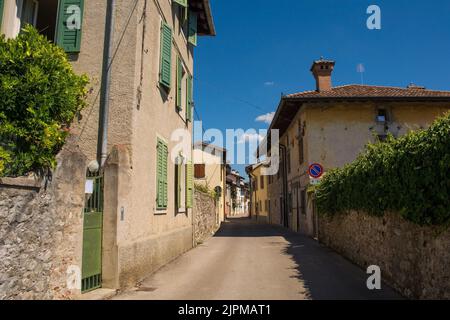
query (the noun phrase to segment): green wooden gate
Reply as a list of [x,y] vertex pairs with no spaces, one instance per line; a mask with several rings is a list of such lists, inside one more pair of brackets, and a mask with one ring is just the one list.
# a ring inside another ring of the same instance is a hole
[[84,211],[83,249],[82,262],[82,292],[87,292],[101,287],[102,283],[102,238],[103,216],[103,177],[100,175],[96,175],[88,174],[87,180],[93,180],[93,192],[86,201]]

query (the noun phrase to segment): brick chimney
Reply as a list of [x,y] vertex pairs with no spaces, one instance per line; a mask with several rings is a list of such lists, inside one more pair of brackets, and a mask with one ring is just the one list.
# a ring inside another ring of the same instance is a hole
[[322,56],[321,59],[314,62],[311,68],[311,72],[312,72],[316,80],[316,90],[320,92],[324,91],[328,91],[332,89],[332,81],[331,76],[335,65],[335,61],[329,60],[325,60]]

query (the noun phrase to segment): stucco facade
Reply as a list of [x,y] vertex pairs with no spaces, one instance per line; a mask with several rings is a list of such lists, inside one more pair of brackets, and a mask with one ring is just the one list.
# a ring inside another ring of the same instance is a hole
[[199,165],[204,168],[204,176],[202,177],[195,176],[195,183],[206,187],[211,190],[218,191],[220,187],[220,195],[216,199],[216,208],[217,222],[219,224],[225,220],[225,208],[226,186],[226,150],[217,147],[199,143],[195,145],[193,152],[194,165],[198,166]]
[[[334,62],[330,62],[330,69],[324,81],[319,75],[317,84],[318,90],[291,95],[283,98],[270,129],[280,129],[280,166],[278,174],[269,179],[268,197],[271,201],[270,222],[316,237],[318,230],[318,220],[314,205],[314,194],[311,190],[311,182],[308,172],[309,166],[314,163],[319,163],[324,167],[325,175],[328,170],[350,164],[364,149],[365,145],[379,138],[383,139],[388,134],[398,137],[411,131],[428,128],[437,117],[441,116],[450,109],[449,92],[438,92],[416,87],[399,88],[368,86],[355,86],[331,87],[331,73],[334,67]],[[324,82],[329,89],[320,89]],[[395,92],[396,96],[381,96],[391,94]],[[360,97],[366,93],[368,97]]]
[[270,221],[270,216],[271,202],[268,196],[269,183],[271,178],[262,174],[262,169],[265,165],[263,162],[246,168],[247,173],[250,178],[250,186],[251,190],[250,197],[250,211],[249,213],[252,219],[256,221],[266,223]]
[[[192,124],[187,113],[187,77],[193,77],[193,53],[195,46],[188,41],[183,8],[173,0],[143,0],[139,1],[117,0],[115,10],[115,23],[113,27],[113,50],[108,133],[108,150],[109,156],[105,169],[105,198],[103,240],[103,287],[118,288],[130,285],[191,248],[193,243],[192,226],[193,222],[192,209],[187,206],[181,210],[176,204],[175,188],[176,164],[172,159],[172,154],[183,156],[185,165],[192,162],[192,140],[187,136],[183,150],[174,150],[180,141],[172,140],[172,134],[177,130],[184,130],[188,133],[192,133]],[[75,142],[90,161],[97,160],[97,148],[104,41],[107,1],[101,0],[83,1],[81,46],[79,52],[69,54],[69,58],[76,72],[87,74],[90,80],[87,107],[73,124],[71,130]],[[167,204],[163,210],[157,210],[157,139],[166,142],[169,154],[167,168]],[[160,83],[162,30],[163,22],[172,30],[171,53],[171,90]],[[208,0],[189,0],[189,6],[207,20],[198,20],[198,36],[215,34]],[[5,12],[1,31],[11,38],[19,31],[12,18],[8,15],[11,10]],[[177,61],[181,62],[183,73],[181,107],[177,106]],[[6,10],[15,5],[15,0],[5,0]]]

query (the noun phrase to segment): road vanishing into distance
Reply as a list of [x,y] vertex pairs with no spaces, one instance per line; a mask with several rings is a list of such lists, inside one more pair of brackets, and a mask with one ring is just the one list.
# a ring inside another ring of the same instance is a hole
[[313,239],[277,226],[256,223],[246,218],[237,218],[224,222],[218,233],[203,244],[181,256],[161,269],[145,280],[137,287],[121,293],[113,299],[134,300],[292,300],[315,299],[403,299],[400,295],[383,283],[381,290],[371,291],[367,289],[366,282],[369,275],[363,270],[331,250],[321,245]]

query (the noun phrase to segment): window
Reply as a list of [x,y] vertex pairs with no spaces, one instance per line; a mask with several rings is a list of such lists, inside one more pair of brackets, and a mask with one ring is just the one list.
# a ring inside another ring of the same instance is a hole
[[197,46],[197,28],[198,20],[197,13],[190,11],[189,14],[189,20],[188,25],[189,23],[188,30],[188,42],[193,45],[196,46]]
[[265,185],[264,180],[264,176],[261,176],[260,179],[260,187],[262,191],[264,188],[264,183]]
[[299,163],[302,164],[304,163],[304,140],[302,135],[299,139]]
[[306,190],[302,190],[300,195],[301,197],[301,213],[304,215],[306,215]]
[[387,110],[382,108],[379,108],[377,114],[377,122],[381,123],[385,123],[389,121],[388,116]]
[[186,203],[186,207],[187,209],[191,209],[193,208],[194,188],[194,181],[193,177],[194,173],[193,164],[189,162],[186,166],[186,189],[187,193],[186,198],[187,196]]
[[204,179],[206,177],[205,168],[206,167],[205,164],[195,164],[195,171],[194,175],[195,179]]
[[188,30],[189,32],[188,25],[188,14],[189,10],[188,9],[187,0],[175,0],[175,2],[179,4],[178,9],[178,16],[180,32],[184,37],[186,40],[188,37]]
[[186,88],[185,86],[186,84],[185,78],[186,80],[186,72],[182,61],[180,57],[177,57],[177,82],[176,99],[176,103],[177,111],[181,112],[184,108],[185,110],[187,98],[186,98],[182,95],[187,93]]
[[168,185],[167,180],[168,172],[167,168],[168,162],[168,147],[166,143],[160,139],[158,139],[157,146],[157,200],[156,198],[157,204],[157,209],[162,210],[167,209],[168,197]]
[[188,121],[192,122],[192,118],[194,105],[193,98],[193,77],[190,75],[188,75],[186,81],[186,121]]
[[175,195],[177,212],[186,212],[187,196],[186,198],[187,192],[187,188],[186,190],[187,184],[187,172],[186,159],[181,155],[177,157],[175,167],[175,179],[176,193]]
[[175,194],[177,213],[186,212],[188,211],[186,210],[193,207],[193,167],[191,163],[187,163],[187,159],[181,155],[176,159],[175,172],[175,178],[176,194]]
[[304,131],[302,128],[301,122],[299,120],[298,125],[298,139],[299,163],[302,164],[304,163]]
[[0,0],[0,33],[2,29],[2,26],[3,14],[4,8],[4,1],[6,0]]
[[291,173],[291,156],[290,149],[288,146],[287,153],[287,169],[288,173]]
[[268,208],[267,213],[270,214],[271,210],[271,202],[272,201],[268,200]]
[[289,212],[291,212],[293,207],[293,200],[292,193],[288,193],[288,208],[287,208]]
[[253,184],[253,190],[256,191],[258,190],[258,182],[256,177],[252,182]]
[[22,6],[20,15],[21,25],[21,29],[24,27],[28,24],[32,25],[36,27],[37,25],[37,18],[38,12],[39,2],[35,0],[22,0]]
[[164,86],[165,88],[170,89],[171,85],[172,60],[172,40],[173,36],[171,27],[163,21],[161,28],[161,32],[160,65],[160,84]]
[[[82,22],[83,16],[84,0],[11,0],[11,3],[15,2],[15,6],[4,6],[5,0],[0,0],[0,9],[9,10],[3,13],[3,18],[4,25],[2,31],[9,37],[15,37],[20,31],[24,27],[28,24],[32,25],[49,40],[56,43],[60,46],[68,53],[79,53],[81,45]],[[0,10],[0,24],[2,19]]]

